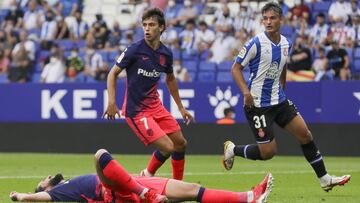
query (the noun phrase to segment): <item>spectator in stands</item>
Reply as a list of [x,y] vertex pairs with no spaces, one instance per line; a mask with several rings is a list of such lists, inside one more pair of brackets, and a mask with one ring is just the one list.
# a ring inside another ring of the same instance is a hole
[[241,49],[248,40],[248,38],[249,34],[248,34],[246,29],[244,28],[243,28],[240,30],[235,32],[235,38],[234,47],[232,55],[232,58],[234,58],[238,55],[241,50]]
[[33,62],[35,62],[35,58],[36,48],[35,43],[31,40],[29,39],[28,34],[26,30],[24,30],[20,32],[20,42],[16,44],[13,50],[12,49],[12,54],[13,56],[17,54],[17,52],[19,52],[22,47],[24,47],[26,52],[27,57]]
[[358,15],[360,15],[360,9],[358,5],[358,0],[351,0],[351,8],[350,19],[348,21],[349,24],[352,24],[353,19]]
[[200,23],[199,21],[199,28],[196,32],[195,44],[197,48],[198,51],[201,52],[209,49],[213,43],[215,39],[215,32],[209,29],[207,24],[205,21],[201,21]]
[[120,25],[116,20],[113,25],[113,27],[110,34],[109,33],[109,37],[106,43],[106,48],[111,51],[118,50],[119,48],[122,35],[122,32],[120,28]]
[[57,28],[56,39],[68,39],[70,38],[70,34],[69,29],[67,25],[67,24],[62,16],[56,16]]
[[306,46],[306,45],[305,41],[303,37],[297,37],[294,45],[294,49],[291,53],[289,59],[288,66],[288,70],[295,72],[303,70],[311,70],[311,62],[312,64],[311,57],[311,52]]
[[5,31],[1,30],[0,31],[0,43],[1,47],[4,52],[4,55],[9,58],[11,56],[11,52],[13,47],[17,42],[16,39],[14,43],[12,43],[10,42],[15,40],[10,40],[11,36],[11,34],[14,32],[10,32],[8,35]]
[[178,23],[177,19],[179,11],[179,8],[176,4],[175,0],[169,0],[168,3],[168,5],[164,12],[166,21],[168,25],[177,25]]
[[341,47],[354,47],[355,39],[355,31],[353,27],[345,25],[345,24],[341,18],[339,17],[340,18],[336,18],[336,23],[334,23],[331,27],[331,31],[329,35],[329,39],[331,39],[337,41]]
[[350,3],[345,1],[346,0],[336,0],[338,1],[333,1],[331,4],[328,12],[330,21],[332,23],[341,22],[345,23],[348,21],[349,17],[350,14],[351,16],[351,7]]
[[8,78],[10,82],[16,82],[23,83],[29,81],[31,69],[31,61],[28,54],[28,51],[26,50],[25,43],[20,43],[17,51],[13,52],[12,57],[12,61],[10,66]]
[[288,16],[289,8],[289,7],[285,2],[284,0],[278,0],[278,4],[281,6],[283,14],[283,16],[286,16],[284,17]]
[[41,77],[40,82],[43,83],[60,83],[64,82],[65,76],[65,66],[63,61],[63,57],[61,52],[58,52],[56,53],[50,57],[50,63],[46,64],[41,74]]
[[180,60],[179,59],[175,59],[173,62],[174,75],[176,79],[180,82],[191,82],[191,78],[189,77],[188,72],[186,68],[187,67],[183,67]]
[[161,42],[166,46],[173,50],[177,49],[179,50],[180,48],[179,43],[178,34],[175,28],[171,23],[162,34],[161,37]]
[[42,25],[40,38],[41,42],[41,46],[42,48],[47,50],[50,49],[52,42],[52,41],[56,39],[57,29],[57,23],[55,20],[55,15],[53,11],[52,10],[48,10],[46,13],[45,21]]
[[128,46],[134,42],[134,34],[133,30],[127,30],[125,33],[125,37],[120,40],[120,49],[123,50]]
[[188,0],[184,0],[184,5],[180,10],[178,15],[178,19],[177,19],[180,24],[181,25],[185,25],[186,22],[188,22],[188,20],[192,19],[194,20],[198,14],[198,12],[195,6],[194,7],[192,1]]
[[180,40],[180,45],[181,49],[185,51],[188,54],[192,55],[197,53],[196,48],[195,40],[196,38],[195,22],[193,19],[189,19],[186,23],[185,29],[179,34]]
[[246,29],[246,31],[250,33],[252,30],[253,16],[251,12],[249,12],[249,8],[246,6],[240,4],[240,8],[238,13],[237,14],[234,19],[233,25],[234,27],[236,32],[241,30],[242,29]]
[[62,51],[58,44],[56,43],[52,43],[51,45],[49,55],[44,58],[42,58],[40,59],[42,63],[42,67],[44,68],[44,66],[48,64],[49,62],[50,64],[50,58],[55,55],[61,51]]
[[93,44],[94,44],[95,48],[98,49],[102,49],[106,46],[105,45],[107,38],[107,29],[104,28],[100,23],[101,22],[95,22],[89,32],[87,39],[88,43]]
[[328,36],[330,29],[329,25],[325,23],[325,17],[324,13],[319,13],[316,18],[316,23],[310,30],[308,43],[310,47],[319,47],[328,44]]
[[225,27],[233,26],[234,22],[234,21],[230,14],[230,10],[226,3],[222,7],[222,15],[218,15],[214,20],[214,26],[218,28],[216,29],[226,29]]
[[232,57],[233,49],[236,48],[236,41],[234,37],[233,36],[233,30],[232,26],[228,26],[223,28],[222,32],[220,31],[216,34],[216,38],[210,49],[211,52],[211,56],[210,60],[211,62],[220,63],[227,60],[232,60]]
[[65,21],[66,21],[70,32],[70,39],[75,40],[80,40],[85,39],[89,29],[88,24],[84,21],[82,19],[82,14],[81,10],[77,10],[74,12],[74,16],[71,16],[67,17]]
[[38,10],[38,7],[37,0],[30,0],[28,6],[28,10],[25,12],[23,21],[24,23],[24,28],[27,30],[37,29],[41,27],[41,23],[42,23],[45,17],[44,16],[43,10],[39,8]]
[[134,11],[134,15],[135,13],[134,18],[136,19],[135,26],[141,25],[142,24],[141,17],[146,9],[150,8],[151,4],[150,5],[150,0],[141,0],[141,3],[137,2],[134,2],[135,6]]
[[4,49],[2,49],[1,45],[0,47],[0,74],[7,74],[8,70],[8,69],[10,62],[9,58],[5,56],[5,52]]
[[332,50],[329,51],[327,55],[328,62],[329,64],[329,68],[333,71],[334,75],[334,77],[342,80],[346,80],[350,78],[350,74],[349,63],[350,65],[348,54],[345,49],[339,47],[338,43],[335,39],[332,43]]
[[292,8],[291,9],[289,13],[291,22],[293,20],[295,20],[300,18],[304,18],[308,23],[311,18],[310,8],[305,4],[304,0],[295,0],[295,6]]
[[89,46],[86,48],[85,65],[84,74],[93,79],[98,80],[106,80],[107,75],[108,71],[107,66],[104,62],[104,60],[101,54],[98,53],[93,47]]
[[325,49],[322,47],[320,47],[318,48],[319,58],[315,59],[312,65],[312,68],[315,73],[315,81],[326,80],[331,79],[331,74],[329,78],[329,74],[325,74],[327,73],[328,65],[328,61],[325,55]]
[[353,28],[355,32],[355,47],[359,47],[360,45],[360,15],[355,15],[357,16],[354,16],[352,23],[353,21]]
[[11,4],[10,5],[9,10],[6,16],[5,17],[2,27],[6,30],[19,29],[22,27],[24,13],[21,9],[16,2],[16,0],[12,0]]
[[71,52],[70,56],[66,59],[66,75],[68,79],[69,82],[77,82],[78,80],[77,76],[84,70],[84,64],[82,59],[78,54],[78,49],[79,48],[75,47],[71,50]]
[[217,122],[215,123],[222,125],[228,125],[235,124],[235,120],[234,120],[236,115],[235,112],[234,108],[230,107],[224,109],[224,118],[217,120]]

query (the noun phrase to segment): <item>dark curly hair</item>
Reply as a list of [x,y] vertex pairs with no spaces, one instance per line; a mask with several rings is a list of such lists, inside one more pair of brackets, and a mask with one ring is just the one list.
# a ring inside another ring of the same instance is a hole
[[159,8],[152,8],[145,10],[142,16],[142,21],[143,21],[149,18],[154,17],[156,18],[160,26],[162,26],[162,24],[165,28],[166,26],[166,24],[164,14]]

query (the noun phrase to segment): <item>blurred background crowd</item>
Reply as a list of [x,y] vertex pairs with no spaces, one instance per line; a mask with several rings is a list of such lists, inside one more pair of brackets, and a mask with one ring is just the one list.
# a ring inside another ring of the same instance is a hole
[[[142,13],[151,6],[158,6],[164,10],[168,27],[161,37],[163,43],[173,50],[174,58],[174,73],[180,82],[232,82],[230,69],[233,61],[246,41],[264,30],[261,24],[261,7],[267,1],[211,0],[159,0],[155,1],[145,0],[1,0],[0,5],[0,83],[20,83],[31,82],[35,83],[92,82],[105,81],[108,72],[121,52],[130,44],[143,38],[143,34],[140,21]],[[299,0],[289,1],[278,0],[283,9],[284,21],[280,32],[294,43],[289,59],[287,80],[292,81],[351,80],[360,80],[360,12],[358,0],[308,1]],[[248,79],[250,73],[247,67],[243,72]],[[125,70],[120,76],[120,80],[125,80]]]

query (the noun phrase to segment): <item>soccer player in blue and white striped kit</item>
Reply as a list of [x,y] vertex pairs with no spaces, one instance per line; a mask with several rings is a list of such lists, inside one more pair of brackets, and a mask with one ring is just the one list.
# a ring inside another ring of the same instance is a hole
[[[321,154],[313,140],[312,135],[302,117],[297,110],[295,106],[285,95],[284,90],[286,79],[286,62],[293,43],[280,34],[280,29],[282,18],[282,8],[276,3],[270,3],[266,4],[261,10],[265,31],[259,34],[246,43],[237,57],[232,67],[232,73],[235,81],[244,95],[244,111],[252,131],[254,133],[257,144],[237,145],[230,141],[224,142],[224,156],[223,165],[228,171],[232,168],[235,156],[240,156],[246,159],[257,160],[269,160],[274,156],[277,150],[276,140],[273,133],[272,126],[274,122],[287,131],[296,137],[301,146],[304,156],[311,165],[320,181],[321,187],[327,192],[337,185],[343,185],[350,180],[350,175],[345,175],[340,177],[330,176],[327,172]],[[248,64],[251,72],[249,84],[246,84],[241,70]]]

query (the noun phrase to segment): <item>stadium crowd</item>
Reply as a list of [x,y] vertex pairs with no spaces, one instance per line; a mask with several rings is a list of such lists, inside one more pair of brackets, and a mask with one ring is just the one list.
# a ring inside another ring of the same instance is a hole
[[[97,12],[93,21],[83,19],[83,12],[89,4],[87,0],[11,0],[8,5],[0,6],[0,83],[11,83],[38,82],[51,83],[74,82],[92,82],[105,81],[108,72],[118,56],[130,43],[144,38],[139,17],[143,11],[157,1],[143,0],[112,0],[119,3],[121,14],[127,14],[135,20],[126,27],[121,26],[122,22],[115,21],[110,22],[105,19],[106,12]],[[174,73],[180,82],[202,81],[233,82],[230,71],[231,65],[246,41],[262,31],[260,6],[249,6],[251,2],[245,1],[223,0],[218,1],[206,0],[168,0],[164,9],[167,21],[167,29],[162,36],[162,42],[173,49],[174,61]],[[360,12],[358,0],[346,1],[342,0],[305,2],[301,0],[295,0],[290,7],[282,0],[278,0],[285,15],[281,33],[294,43],[288,62],[288,80],[297,81],[345,80],[360,79]],[[250,73],[247,67],[245,74],[249,77]],[[119,76],[124,78],[125,71]]]

